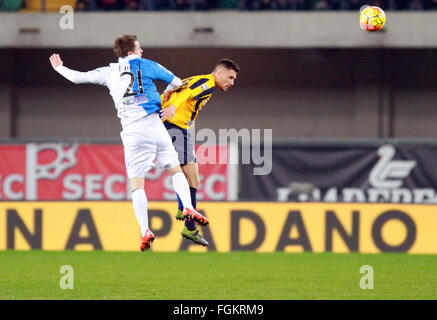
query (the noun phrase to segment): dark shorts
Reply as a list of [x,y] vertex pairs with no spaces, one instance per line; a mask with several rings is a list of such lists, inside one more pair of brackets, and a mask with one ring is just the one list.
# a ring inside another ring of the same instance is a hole
[[180,161],[181,166],[193,162],[197,162],[195,155],[194,147],[194,143],[192,137],[192,131],[180,127],[168,122],[164,122],[164,126],[165,126],[172,140],[173,145],[178,155],[179,163]]

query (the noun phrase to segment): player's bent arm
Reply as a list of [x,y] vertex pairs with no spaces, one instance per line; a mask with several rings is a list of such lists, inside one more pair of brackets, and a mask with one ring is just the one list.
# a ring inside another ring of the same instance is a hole
[[74,70],[68,68],[62,65],[55,68],[56,71],[70,81],[76,84],[88,83],[99,84],[104,85],[105,84],[109,67],[105,67],[86,72],[81,72]]
[[175,76],[174,77],[171,83],[169,83],[167,87],[164,91],[164,93],[167,93],[174,90],[178,88],[182,85],[182,81],[179,77]]

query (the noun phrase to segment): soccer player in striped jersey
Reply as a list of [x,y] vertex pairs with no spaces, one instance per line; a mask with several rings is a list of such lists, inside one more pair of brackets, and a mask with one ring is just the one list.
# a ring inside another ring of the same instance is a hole
[[116,110],[122,126],[121,136],[124,148],[126,169],[131,184],[133,207],[141,232],[140,250],[143,251],[150,248],[151,244],[155,237],[149,227],[147,205],[147,199],[144,188],[144,179],[146,174],[153,166],[154,159],[171,174],[172,184],[183,204],[183,218],[193,220],[202,225],[207,225],[209,221],[192,207],[189,187],[187,180],[181,170],[177,154],[172,144],[170,137],[161,120],[158,113],[161,109],[161,99],[154,82],[158,80],[167,83],[170,91],[182,85],[181,80],[164,67],[153,61],[142,58],[142,51],[135,35],[123,35],[114,41],[114,51],[118,58],[118,62],[87,72],[79,72],[65,67],[59,55],[55,53],[49,57],[50,63],[55,70],[67,79],[77,84],[90,83],[106,86],[114,101]]
[[[194,145],[191,128],[200,111],[210,99],[213,93],[216,88],[225,91],[232,87],[240,69],[236,63],[229,59],[222,59],[216,65],[212,73],[203,75],[193,76],[183,80],[182,84],[179,88],[175,89],[168,87],[161,96],[161,100],[163,108],[161,111],[161,117],[172,139],[175,148],[183,171],[189,183],[193,208],[196,208],[196,195],[199,185],[198,166],[195,154]],[[208,242],[201,236],[193,220],[186,219],[184,228],[181,233],[183,237],[203,246],[208,246]],[[178,211],[176,217],[179,220],[184,220],[183,211],[184,206],[178,195]]]

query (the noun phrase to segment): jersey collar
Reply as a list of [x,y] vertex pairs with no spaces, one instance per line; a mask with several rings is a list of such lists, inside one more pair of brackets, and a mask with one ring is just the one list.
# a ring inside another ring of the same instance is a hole
[[139,56],[134,54],[130,54],[132,55],[129,55],[123,58],[120,57],[119,60],[119,62],[129,61],[135,59],[139,58]]

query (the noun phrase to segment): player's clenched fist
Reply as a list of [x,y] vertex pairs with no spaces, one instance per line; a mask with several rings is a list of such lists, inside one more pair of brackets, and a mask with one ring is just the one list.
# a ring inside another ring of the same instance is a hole
[[60,57],[59,54],[52,54],[49,58],[51,64],[54,69],[56,70],[56,68],[63,65],[63,62]]

